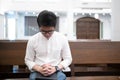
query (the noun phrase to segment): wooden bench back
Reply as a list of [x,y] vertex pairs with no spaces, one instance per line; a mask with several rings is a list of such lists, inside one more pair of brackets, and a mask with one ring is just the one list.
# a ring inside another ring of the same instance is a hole
[[[94,41],[70,41],[70,46],[72,54],[73,60],[72,64],[71,65],[71,75],[74,76],[77,74],[75,73],[80,73],[81,76],[82,73],[80,72],[86,73],[87,76],[89,72],[92,72],[88,75],[92,75],[92,74],[96,75],[96,72],[100,72],[102,76],[104,72],[109,71],[108,65],[106,64],[120,64],[120,42],[106,41],[102,41],[96,40],[98,41],[92,40]],[[115,72],[114,70],[113,72]],[[103,73],[101,73],[102,71]]]
[[27,41],[18,41],[20,40],[16,41],[18,40],[14,41],[2,40],[0,42],[0,65],[25,65],[24,59],[25,55],[25,52]]
[[[120,64],[120,42],[106,41],[69,41],[70,46],[72,54],[73,60],[73,61],[71,65],[71,75],[74,76],[75,74],[75,72],[79,72],[84,69],[85,70],[88,68],[76,68],[78,67],[74,65],[76,64],[80,64],[81,65],[88,64],[86,65],[90,64],[88,65],[95,64]],[[25,53],[26,49],[27,41],[20,40],[19,42],[19,40],[13,41],[4,40],[0,40],[0,69],[4,69],[3,70],[10,68],[11,70],[12,66],[9,67],[9,65],[25,65],[24,61]],[[6,69],[5,66],[8,66]]]
[[112,64],[116,63],[120,63],[120,42],[106,41],[84,41],[86,42],[82,41],[81,42],[79,41],[71,41],[70,44],[70,46],[72,54],[73,60],[73,64],[99,64],[102,63],[100,64],[104,63],[102,64],[106,63],[104,64],[108,63],[107,64],[111,63],[109,64],[114,63]]
[[[69,44],[70,42],[71,53],[72,51],[73,63],[76,64],[88,64],[105,63],[120,63],[120,42],[106,41],[70,41]],[[0,65],[21,65],[25,64],[24,61],[25,53],[26,49],[27,41],[20,40],[19,42],[19,40],[13,41],[2,40],[1,42],[0,40]]]

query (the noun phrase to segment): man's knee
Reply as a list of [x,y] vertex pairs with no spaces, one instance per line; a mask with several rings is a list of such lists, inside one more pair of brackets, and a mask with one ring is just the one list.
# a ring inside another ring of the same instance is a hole
[[29,78],[29,80],[34,80],[40,76],[41,76],[40,73],[36,72],[31,72]]
[[66,80],[66,75],[61,71],[57,73],[57,76],[58,80]]

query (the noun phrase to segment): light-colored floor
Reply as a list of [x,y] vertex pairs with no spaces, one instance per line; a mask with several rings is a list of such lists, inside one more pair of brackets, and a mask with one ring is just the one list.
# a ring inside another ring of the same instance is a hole
[[[67,80],[120,80],[120,76],[88,76],[86,77],[67,77]],[[30,79],[23,78],[21,79],[3,79],[6,80],[28,80]]]

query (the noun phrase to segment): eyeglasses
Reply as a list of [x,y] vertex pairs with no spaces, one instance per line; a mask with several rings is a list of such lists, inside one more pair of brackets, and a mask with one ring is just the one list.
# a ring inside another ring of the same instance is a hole
[[46,33],[51,34],[55,31],[54,30],[44,31],[46,30],[41,30],[42,35],[43,34],[48,34]]

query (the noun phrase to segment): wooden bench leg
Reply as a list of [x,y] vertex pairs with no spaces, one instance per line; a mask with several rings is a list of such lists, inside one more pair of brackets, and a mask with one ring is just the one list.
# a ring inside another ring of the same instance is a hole
[[71,64],[71,76],[75,76],[74,65],[75,64]]

